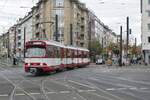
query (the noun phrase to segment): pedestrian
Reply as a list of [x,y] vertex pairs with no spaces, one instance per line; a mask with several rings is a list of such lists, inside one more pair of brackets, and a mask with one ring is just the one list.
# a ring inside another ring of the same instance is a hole
[[13,54],[13,65],[17,65],[17,61],[16,54]]

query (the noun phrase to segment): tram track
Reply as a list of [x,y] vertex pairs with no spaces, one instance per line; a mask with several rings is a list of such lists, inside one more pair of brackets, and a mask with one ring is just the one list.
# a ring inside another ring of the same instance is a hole
[[[46,100],[51,100],[50,96],[49,98],[48,95],[48,94],[45,89],[50,89],[46,87],[44,87],[44,85],[47,81],[51,81],[57,84],[59,84],[65,87],[69,88],[71,91],[69,92],[74,94],[83,100],[87,100],[87,99],[83,97],[83,96],[78,93],[79,92],[75,90],[77,89],[73,89],[75,88],[68,85],[70,84],[63,85],[65,84],[60,84],[61,83],[56,81],[61,80],[67,81],[67,79],[69,75],[67,74],[63,77],[65,78],[55,78],[51,79],[48,77],[46,77],[42,79],[38,80],[39,81],[41,82],[38,84],[34,83],[36,82],[31,80],[25,79],[22,75],[21,78],[22,76],[22,81],[20,83],[16,84],[11,81],[12,80],[7,77],[4,78],[10,81],[9,82],[14,86],[14,90],[13,88],[12,92],[9,97],[9,100],[14,100],[14,98],[16,95],[15,93],[16,89],[20,89],[24,94],[25,95],[29,97],[30,98],[32,99],[30,100],[37,100],[32,94],[28,93],[29,92],[19,86],[21,84],[24,82],[26,82],[36,85],[40,87],[40,94],[44,96],[43,99]],[[16,72],[16,74],[21,74],[18,72]],[[3,70],[7,70],[5,69],[3,68]],[[62,93],[65,91],[61,91]]]
[[[32,100],[36,100],[36,99],[23,89],[20,87],[18,86],[25,80],[23,80],[18,84],[16,84],[11,80],[3,74],[0,74],[2,77],[3,78],[9,82],[14,88],[10,94],[11,95],[7,95],[9,96],[9,100],[14,100],[15,92],[15,91],[18,87],[24,94],[25,92],[25,95],[29,96]],[[7,70],[5,68],[1,66],[0,69],[5,70],[3,71]],[[1,62],[0,61],[0,63],[1,63]]]
[[[16,95],[16,89],[20,89],[24,94],[24,95],[28,96],[31,100],[38,100],[33,94],[28,92],[28,91],[23,88],[20,87],[20,85],[24,82],[26,82],[39,86],[40,90],[40,91],[39,95],[40,93],[43,97],[43,100],[51,100],[50,96],[49,98],[48,96],[48,92],[44,89],[48,88],[47,89],[49,88],[45,87],[44,86],[47,81],[51,81],[57,84],[59,84],[70,89],[71,90],[70,93],[75,95],[80,98],[82,99],[80,100],[88,100],[88,99],[81,95],[79,91],[68,83],[68,78],[70,73],[68,73],[62,78],[55,78],[45,77],[37,81],[40,81],[38,85],[35,81],[24,78],[26,77],[21,76],[22,78],[21,82],[20,82],[17,84],[13,83],[13,81],[6,76],[5,79],[9,80],[9,81],[14,87],[14,88],[9,96],[9,100],[15,100],[15,98],[14,98]],[[62,80],[67,82],[67,84],[60,83],[59,80]],[[20,74],[20,72],[16,72],[16,74]],[[91,92],[87,91],[85,92],[89,93]],[[110,99],[106,98],[109,100],[112,100]],[[98,94],[93,93],[96,95]],[[2,69],[5,70],[7,69]],[[64,92],[63,90],[62,92]]]
[[[40,90],[40,94],[41,94],[45,97],[44,100],[50,100],[47,95],[46,90],[45,92],[44,87],[43,83],[44,85],[43,79],[40,84],[41,85],[37,85],[34,81],[26,79],[22,76],[21,75],[22,81],[17,84],[16,84],[10,79],[3,74],[0,74],[3,78],[9,82],[14,88],[10,94],[11,95],[7,95],[9,96],[9,100],[14,100],[15,93],[16,89],[17,89],[21,90],[24,94],[31,98],[31,100],[36,100],[36,98],[34,97],[24,89],[19,86],[21,84],[26,81],[26,82],[39,86],[41,91]],[[0,66],[0,69],[4,71],[7,70],[9,70],[4,67]],[[7,64],[5,64],[1,62],[0,63],[0,64],[5,66]],[[14,73],[21,74],[17,72],[16,72]]]

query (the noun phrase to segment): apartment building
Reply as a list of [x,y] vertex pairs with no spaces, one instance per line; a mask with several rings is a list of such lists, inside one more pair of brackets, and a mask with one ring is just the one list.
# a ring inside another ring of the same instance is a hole
[[24,18],[20,18],[15,25],[10,28],[8,32],[9,37],[8,41],[11,54],[20,52],[19,53],[20,56],[23,56],[24,50],[24,44],[26,41],[33,40],[43,39],[50,40],[56,40],[61,43],[67,45],[72,45],[74,46],[88,48],[90,38],[91,40],[98,39],[102,45],[102,39],[103,41],[103,46],[106,47],[108,46],[110,42],[112,42],[115,37],[115,36],[109,27],[105,25],[101,21],[95,14],[88,9],[84,3],[82,3],[78,0],[39,0],[38,2]]
[[16,33],[16,25],[13,26],[8,29],[8,34],[7,32],[8,36],[8,46],[9,52],[8,50],[10,57],[14,52],[16,43],[15,42],[16,37],[15,39]]
[[89,20],[91,25],[90,26],[91,35],[89,36],[91,36],[91,40],[95,40],[96,38],[102,45],[103,43],[103,47],[105,47],[109,46],[110,43],[117,43],[117,35],[106,25],[92,12],[90,10],[89,15]]
[[[39,0],[39,1],[36,6],[32,8],[33,14],[33,26],[34,38],[45,38],[53,40],[56,40],[56,34],[58,38],[58,41],[66,45],[71,45],[83,47],[87,47],[87,45],[88,45],[86,41],[88,36],[88,10],[85,5],[77,0]],[[56,21],[58,22],[57,24]],[[57,18],[57,20],[55,19]]]
[[3,33],[0,37],[0,56],[3,57],[1,56],[5,57],[3,56],[7,57],[8,56],[9,48],[9,38],[8,31],[7,33]]
[[23,58],[24,47],[24,43],[32,39],[33,35],[32,26],[33,28],[32,23],[32,12],[30,12],[23,18],[19,19],[17,25],[16,26],[15,41],[16,45],[15,46],[16,50],[15,48],[16,53],[19,53],[21,58],[22,56]]
[[145,63],[150,64],[150,0],[141,0],[141,11],[142,17],[141,22],[142,20],[141,28],[142,34],[141,39],[142,37],[142,49],[145,61]]

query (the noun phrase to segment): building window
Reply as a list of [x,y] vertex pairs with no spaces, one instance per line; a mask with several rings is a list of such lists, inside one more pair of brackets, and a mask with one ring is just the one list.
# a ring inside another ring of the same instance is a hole
[[149,18],[150,16],[150,10],[147,11]]
[[39,38],[40,37],[40,33],[38,32],[35,34],[36,38]]
[[[55,19],[56,15],[58,16],[58,30],[59,38],[60,40],[64,37],[60,37],[63,36],[64,32],[64,24],[65,26],[64,19],[64,9],[59,9],[61,10],[54,10],[53,15]],[[54,30],[56,31],[55,28]]]
[[150,37],[148,37],[148,43],[150,43]]
[[21,36],[18,36],[18,40],[21,40]]
[[18,34],[21,34],[21,29],[18,29]]
[[39,29],[39,23],[38,23],[35,25],[36,29]]
[[150,4],[150,0],[148,0],[148,4]]
[[63,7],[64,5],[64,0],[54,0],[55,4],[53,5],[56,7]]
[[22,46],[21,45],[20,41],[19,43],[18,41],[18,47]]
[[40,19],[40,14],[38,14],[35,16],[36,20],[36,21]]
[[150,23],[146,25],[148,26],[148,30],[150,30]]

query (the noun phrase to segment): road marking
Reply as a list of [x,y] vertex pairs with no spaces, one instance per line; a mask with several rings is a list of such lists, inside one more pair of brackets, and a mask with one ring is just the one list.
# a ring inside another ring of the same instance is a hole
[[126,90],[128,88],[119,88],[116,90]]
[[145,87],[141,88],[131,87],[133,88],[109,88],[105,90],[110,91],[124,90],[146,90],[150,89]]
[[7,94],[4,94],[0,95],[0,97],[6,97],[10,95]]
[[67,80],[72,83],[73,83],[86,87],[90,88],[95,89],[95,87],[92,87],[88,85],[80,83],[76,81],[71,80]]
[[139,89],[143,90],[148,90],[150,88],[144,88],[146,87],[142,88]]
[[67,94],[71,92],[69,91],[60,91],[59,93],[63,94]]
[[138,90],[138,88],[134,87],[132,88],[128,88],[131,90]]
[[[45,94],[68,94],[72,92],[70,91],[61,91],[57,92],[48,92]],[[79,92],[95,92],[97,90],[76,90]],[[22,93],[17,93],[19,94],[15,94],[15,96],[24,96],[26,94]],[[0,97],[8,97],[10,95],[8,94],[1,94]],[[40,93],[36,92],[38,93],[28,93],[31,95],[38,95],[42,93]]]
[[82,93],[83,92],[95,92],[97,90],[77,90],[77,91]]
[[46,94],[57,94],[57,92],[49,92]]
[[113,91],[117,89],[114,88],[109,88],[105,90],[109,91]]
[[86,90],[89,92],[95,92],[97,90]]

